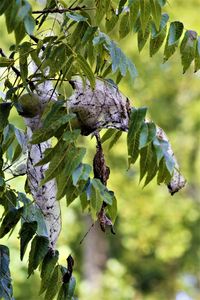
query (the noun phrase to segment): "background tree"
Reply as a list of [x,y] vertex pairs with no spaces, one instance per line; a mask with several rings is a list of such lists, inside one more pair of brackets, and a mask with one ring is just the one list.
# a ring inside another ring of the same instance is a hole
[[[94,220],[97,213],[101,226],[112,225],[116,215],[116,201],[114,196],[105,186],[109,177],[100,142],[94,160],[94,179],[89,178],[91,166],[81,163],[85,150],[77,146],[80,132],[85,135],[104,127],[112,127],[122,130],[128,130],[128,145],[129,163],[134,161],[140,154],[140,177],[146,176],[146,184],[158,173],[158,182],[175,183],[175,190],[183,185],[183,179],[178,175],[178,182],[174,181],[174,173],[176,176],[175,162],[164,134],[159,132],[154,123],[144,120],[146,109],[133,109],[129,118],[129,106],[126,100],[118,90],[114,82],[104,81],[99,79],[111,76],[110,72],[117,73],[116,84],[129,70],[133,78],[137,75],[135,67],[111,39],[100,31],[99,26],[103,29],[105,24],[108,33],[114,24],[119,22],[119,33],[121,38],[125,37],[133,27],[137,33],[139,50],[141,50],[148,37],[151,28],[150,47],[150,55],[154,54],[160,47],[167,33],[168,15],[161,15],[161,7],[166,3],[158,1],[135,1],[115,3],[98,2],[89,6],[89,15],[85,12],[87,5],[81,8],[77,3],[67,8],[51,1],[43,11],[33,11],[32,15],[39,15],[39,28],[48,21],[47,15],[53,13],[53,27],[51,35],[45,37],[32,32],[34,28],[34,20],[31,15],[31,8],[27,1],[17,2],[13,1],[8,7],[3,0],[1,7],[2,13],[5,13],[8,32],[14,31],[16,39],[16,46],[12,46],[10,58],[2,57],[1,64],[8,67],[5,82],[6,94],[1,106],[2,143],[3,160],[2,171],[10,170],[15,177],[27,173],[26,193],[33,194],[33,203],[21,193],[17,193],[9,184],[5,185],[2,172],[2,202],[5,212],[1,227],[1,237],[9,232],[22,217],[22,227],[20,231],[21,243],[21,259],[28,243],[35,234],[31,244],[28,270],[29,276],[43,260],[41,273],[42,281],[42,292],[47,286],[46,298],[52,298],[60,288],[60,298],[74,287],[74,280],[71,276],[72,259],[68,258],[68,270],[56,264],[57,254],[54,250],[57,237],[60,230],[59,208],[57,200],[66,194],[68,205],[80,194],[82,209],[89,207]],[[169,27],[164,56],[166,61],[176,48],[181,35],[185,36],[181,43],[181,55],[184,72],[195,58],[195,70],[197,70],[199,57],[197,33],[188,30],[182,35],[183,25],[179,22],[172,22]],[[27,130],[26,134],[8,123],[8,113],[15,108],[25,119]],[[110,130],[102,137],[102,142],[112,137],[111,145],[117,141],[121,135],[121,131]],[[65,102],[70,88],[67,80],[75,91],[74,96],[68,97],[67,108]],[[54,135],[57,139],[57,144],[51,149],[48,139]],[[142,269],[136,272],[141,283],[147,272]],[[20,40],[25,36],[24,28],[34,42]],[[27,69],[30,57],[36,63],[32,70]],[[36,162],[40,161],[46,148],[50,148],[46,152],[40,167],[35,167]],[[5,253],[5,265],[7,260],[7,249],[2,246],[2,253]],[[95,25],[89,20],[96,12]],[[79,122],[75,121],[75,116],[67,110],[75,112]],[[83,83],[73,76],[78,74],[82,79]],[[47,172],[46,168],[46,162],[51,162]],[[9,291],[2,290],[4,298]],[[56,15],[59,9],[63,17]],[[58,282],[52,288],[51,281]],[[2,282],[8,279],[3,274]],[[47,279],[52,272],[52,277],[49,282]],[[26,90],[26,96],[19,96]],[[134,262],[132,266],[142,265]],[[14,70],[14,79],[10,76]],[[43,178],[43,185],[38,184]],[[103,103],[106,95],[107,103]],[[170,191],[174,191],[170,183]],[[103,213],[108,212],[109,218]],[[106,24],[103,23],[106,14]],[[86,99],[93,99],[92,103]],[[13,14],[18,16],[13,19]],[[85,80],[85,75],[89,81]]]

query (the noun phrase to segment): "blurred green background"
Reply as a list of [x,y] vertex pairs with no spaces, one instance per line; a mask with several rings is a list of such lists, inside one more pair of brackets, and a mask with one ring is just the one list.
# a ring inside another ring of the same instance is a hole
[[[125,134],[110,152],[106,150],[106,160],[111,169],[109,188],[115,191],[118,202],[118,216],[115,227],[116,233],[114,237],[109,231],[104,234],[96,226],[91,229],[80,246],[79,242],[89,229],[92,223],[86,214],[82,215],[78,198],[71,207],[66,207],[65,199],[61,200],[62,212],[62,232],[59,239],[58,248],[60,252],[60,262],[66,265],[66,257],[71,253],[75,260],[75,273],[77,281],[77,288],[76,293],[80,300],[173,300],[200,300],[200,167],[200,72],[193,74],[191,69],[183,76],[179,53],[175,54],[168,63],[162,64],[163,48],[153,58],[149,58],[148,44],[140,55],[138,52],[136,36],[131,34],[120,42],[117,35],[114,31],[110,36],[118,42],[126,54],[134,61],[139,72],[139,76],[133,83],[128,77],[120,82],[120,90],[131,99],[132,104],[136,106],[148,106],[150,118],[165,130],[169,137],[183,173],[187,180],[187,187],[171,198],[165,186],[157,186],[155,181],[144,189],[138,183],[139,177],[137,164],[127,172],[127,159],[126,138]],[[14,293],[17,300],[28,300],[43,299],[38,295],[39,287],[39,276],[37,272],[31,278],[27,279],[27,256],[20,263],[19,252],[18,227],[10,238],[5,237],[1,243],[10,246],[11,262],[11,271],[14,288]],[[177,20],[182,21],[187,29],[193,29],[200,33],[200,0],[185,1],[175,0],[167,3],[166,10],[170,16],[170,21]],[[6,50],[13,42],[13,36],[7,34],[4,22],[4,17],[0,17],[0,25],[1,47]],[[95,143],[88,137],[80,141],[88,147],[87,160],[92,163],[91,158],[95,151]],[[24,178],[17,178],[9,183],[15,188],[23,191]],[[14,113],[11,117],[12,122],[19,126],[24,126]]]

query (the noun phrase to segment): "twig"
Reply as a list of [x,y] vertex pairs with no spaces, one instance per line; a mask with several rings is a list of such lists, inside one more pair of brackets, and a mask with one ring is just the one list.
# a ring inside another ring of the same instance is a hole
[[39,14],[54,13],[59,13],[61,14],[66,12],[70,12],[82,10],[93,10],[96,8],[94,7],[88,8],[84,6],[80,7],[76,6],[78,7],[72,8],[68,9],[70,8],[59,9],[59,8],[48,9],[40,10],[32,11],[32,14]]
[[[38,38],[32,35],[30,35],[30,38],[35,42],[36,42],[37,45],[39,41],[39,39]],[[44,51],[45,50],[45,46],[42,46],[42,50]]]
[[[12,70],[13,70],[17,77],[17,78],[20,77],[21,77],[21,73],[16,67],[12,66],[11,65]],[[26,80],[27,84],[29,84],[31,90],[33,91],[35,88],[35,87],[32,81],[27,79]],[[3,51],[1,47],[0,50],[0,54],[2,57],[6,57],[5,53]]]
[[[13,66],[11,66],[12,70],[14,71],[18,78],[19,76],[20,78],[21,74],[20,71],[16,68]],[[0,49],[0,53],[2,57],[6,57],[5,53],[3,51],[1,47]]]
[[90,227],[87,232],[86,232],[81,240],[80,239],[79,245],[81,245],[86,237],[89,233],[95,224],[93,222]]

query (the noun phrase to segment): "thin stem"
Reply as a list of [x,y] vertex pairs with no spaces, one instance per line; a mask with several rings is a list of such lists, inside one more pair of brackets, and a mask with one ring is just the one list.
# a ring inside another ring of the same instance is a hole
[[76,6],[78,7],[72,8],[64,8],[62,9],[58,8],[48,9],[40,10],[32,11],[32,14],[39,14],[54,13],[58,13],[62,14],[62,13],[75,11],[84,10],[93,10],[96,8],[94,7],[88,8],[84,6],[80,7]]
[[82,239],[80,240],[79,245],[81,245],[86,237],[89,233],[95,224],[96,223],[92,223],[88,230],[84,235]]
[[[18,78],[20,75],[21,75],[19,70],[13,66],[11,67],[13,71],[14,71]],[[3,51],[1,47],[0,49],[0,53],[2,57],[6,57],[5,53]]]

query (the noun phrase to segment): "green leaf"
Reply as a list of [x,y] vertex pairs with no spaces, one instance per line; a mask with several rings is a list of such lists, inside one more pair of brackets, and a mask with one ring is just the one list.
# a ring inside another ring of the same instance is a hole
[[[6,184],[4,178],[0,176],[0,197],[3,197],[5,192],[6,192]],[[2,202],[1,204],[3,204]]]
[[37,222],[35,221],[31,222],[25,222],[23,223],[19,233],[20,241],[20,258],[22,261],[28,244],[36,232],[37,228]]
[[11,33],[18,24],[17,23],[17,19],[16,17],[18,12],[19,6],[16,1],[12,1],[12,5],[5,11],[6,23],[8,33]]
[[163,14],[162,17],[160,25],[160,29],[161,30],[157,31],[155,26],[156,25],[152,24],[152,34],[150,42],[150,55],[151,57],[159,50],[163,43],[166,36],[167,29],[166,25],[169,18],[170,17],[166,14]]
[[125,76],[127,71],[128,70],[133,80],[134,80],[137,75],[137,71],[134,64],[133,64],[131,60],[128,59],[117,45],[105,34],[101,32],[100,32],[98,36],[93,39],[93,44],[94,46],[104,44],[106,49],[108,49],[112,62],[112,72],[114,73],[119,70],[122,76]]
[[152,180],[156,175],[158,168],[157,163],[157,159],[155,151],[153,147],[152,146],[152,144],[150,144],[152,148],[152,155],[151,161],[148,168],[146,177],[144,185],[144,187],[149,183],[152,181]]
[[74,55],[73,54],[69,56],[66,62],[63,66],[63,75],[60,81],[59,85],[62,86],[63,81],[66,79],[70,80],[71,78],[73,66],[74,59]]
[[128,35],[128,34],[130,31],[129,15],[129,12],[128,12],[124,14],[123,15],[120,22],[119,29],[119,35],[121,39]]
[[138,47],[139,51],[141,51],[145,45],[148,39],[150,32],[151,24],[150,19],[146,27],[144,35],[141,27],[139,28],[137,37]]
[[11,5],[13,0],[10,0],[9,2],[6,0],[1,0],[0,5],[0,15],[1,15],[8,9],[10,9],[10,5]]
[[119,19],[118,15],[116,15],[115,11],[112,11],[112,15],[110,19],[106,18],[106,22],[105,24],[107,33],[108,32],[109,32],[113,30]]
[[[41,165],[48,162],[48,159],[51,159],[49,166],[48,170],[45,173],[45,179],[42,180],[41,185],[47,182],[57,176],[63,169],[64,164],[65,166],[65,160],[67,159],[68,153],[69,153],[71,149],[69,145],[68,145],[63,142],[59,142],[56,146],[57,147],[53,148],[51,152],[49,151],[47,152],[47,156],[45,155],[44,159],[43,159],[38,163]],[[54,154],[53,153],[55,152],[55,156],[52,159],[51,158],[50,153]],[[56,149],[58,151],[57,154],[54,150]]]
[[147,145],[149,131],[148,128],[148,124],[145,122],[144,122],[141,127],[141,129],[139,141],[139,149],[141,149]]
[[63,191],[63,195],[65,194],[67,203],[67,207],[68,206],[82,193],[84,189],[85,183],[84,181],[79,182],[79,184],[75,186],[73,184],[71,178],[69,180],[68,178],[67,185],[65,185],[65,190]]
[[120,63],[120,58],[121,60],[122,53],[121,49],[117,47],[115,43],[111,41],[110,46],[109,48],[112,61],[112,72],[114,73],[118,70]]
[[[64,166],[63,164],[63,169],[61,173],[57,176],[57,186],[58,190],[57,193],[57,197],[58,201],[60,199],[67,193],[66,190],[69,185],[69,183],[70,177],[77,167],[81,162],[85,153],[85,149],[83,148],[73,148],[69,149],[65,164]],[[77,196],[77,193],[75,193],[75,197],[72,198],[73,201]],[[72,195],[73,195],[72,191],[67,191]],[[82,178],[81,176],[84,174],[81,174],[80,178]],[[74,187],[72,187],[72,190],[74,190]],[[85,171],[83,168],[83,172]],[[75,191],[73,192],[76,192],[76,188]]]
[[17,143],[17,144],[14,151],[11,163],[15,162],[21,155],[22,153],[22,149],[24,154],[25,150],[26,152],[27,143],[25,135],[23,130],[19,129],[15,127],[14,130],[15,135]]
[[128,146],[129,148],[130,153],[128,159],[128,166],[129,168],[131,164],[134,164],[138,157],[139,153],[139,135],[140,137],[139,133],[135,133],[137,134],[133,137],[135,138],[133,140],[132,138],[131,145]]
[[100,190],[98,185],[100,184],[97,181],[96,183],[96,179],[94,179],[92,180],[91,189],[90,203],[91,211],[91,215],[93,220],[96,220],[98,212],[100,211],[102,203],[103,203],[103,198],[102,198]]
[[108,149],[110,150],[118,141],[120,138],[122,134],[122,131],[117,131],[114,136],[110,142]]
[[24,132],[25,131],[16,127],[14,127],[14,131],[15,135],[16,138],[18,143],[23,150],[24,148],[25,150],[26,146],[27,141],[26,143],[26,137]]
[[83,21],[87,21],[87,17],[84,16],[74,12],[70,12],[70,13],[65,14],[71,19],[77,22]]
[[140,4],[140,0],[129,0],[128,7],[129,5],[130,11],[130,16],[129,23],[130,21],[130,26],[132,29],[137,19],[139,11]]
[[168,45],[171,46],[176,44],[179,40],[182,34],[184,26],[183,27],[183,23],[176,21],[175,22],[171,22],[170,25],[169,32]]
[[197,34],[196,32],[191,30],[187,30],[185,33],[185,34],[180,46],[181,60],[183,68],[183,73],[185,73],[194,59],[195,58],[196,48],[197,38]]
[[50,138],[54,136],[61,126],[65,125],[75,117],[75,114],[68,114],[62,116],[51,124],[49,127],[44,127],[34,131],[31,142],[33,144],[38,144],[49,139]]
[[173,174],[175,166],[175,160],[173,155],[169,153],[169,149],[170,147],[169,142],[168,142],[165,140],[161,140],[156,137],[155,139],[154,137],[153,145],[156,151],[157,161],[157,163],[161,163],[160,162],[164,157],[164,162],[169,173],[171,175]]
[[7,153],[10,146],[14,140],[15,138],[14,130],[14,126],[12,124],[8,124],[5,128],[3,134],[4,136],[2,145],[2,149],[3,153],[7,151]]
[[[5,212],[6,212],[12,209],[14,205],[15,207],[17,202],[16,194],[11,190],[5,190],[7,191],[3,191],[3,194],[0,199],[0,204],[4,206],[4,208]],[[3,187],[5,182],[6,181],[2,181],[2,183],[0,184],[2,184],[1,188],[5,188]]]
[[83,213],[84,211],[88,206],[89,202],[87,198],[87,196],[85,192],[82,192],[80,195],[80,200],[82,211]]
[[27,15],[24,19],[24,26],[26,31],[28,35],[32,35],[34,31],[34,29],[36,25],[35,19],[30,15]]
[[68,112],[63,108],[64,101],[59,101],[53,102],[53,101],[49,103],[48,104],[44,112],[43,111],[42,120],[43,127],[47,128],[53,123],[51,122],[57,121],[58,118],[60,118],[60,116],[64,115]]
[[156,138],[153,140],[153,144],[156,151],[157,160],[158,164],[162,158],[163,158],[165,153],[168,151],[169,147],[169,143],[167,141],[158,139],[159,138]]
[[[83,158],[86,152],[85,148],[76,148],[73,146],[69,146],[60,153],[57,153],[56,157],[54,157],[51,161],[48,169],[45,173],[45,178],[41,181],[41,185],[47,182],[57,176],[62,172],[60,171],[64,172],[66,182],[69,176],[70,177],[74,169],[79,165]],[[58,193],[57,197],[65,188],[65,184],[63,182],[63,187],[61,184],[58,188]],[[61,197],[57,198],[60,199],[60,198]]]
[[60,288],[57,298],[57,300],[65,300],[67,296],[67,289],[68,285],[64,283],[63,283],[61,287]]
[[145,33],[146,27],[149,21],[151,10],[151,8],[149,0],[140,0],[140,17],[141,27],[143,32],[143,36]]
[[57,299],[58,300],[67,300],[74,299],[73,297],[75,289],[76,283],[76,281],[74,277],[72,276],[69,281],[69,283],[63,283],[59,291],[59,293]]
[[61,139],[53,148],[49,148],[45,150],[44,154],[44,158],[41,159],[36,165],[36,166],[40,166],[45,164],[49,162],[57,156],[58,153],[59,155],[62,150],[64,151],[68,146],[68,145],[67,141],[65,144]]
[[72,178],[73,184],[75,187],[80,179],[81,180],[87,181],[88,177],[92,170],[91,166],[87,164],[83,164],[81,163],[74,171],[72,174]]
[[109,216],[110,217],[113,224],[114,224],[115,221],[117,216],[117,201],[115,197],[116,196],[113,196],[112,201],[112,205],[108,205],[107,208]]
[[41,268],[41,286],[39,294],[41,294],[46,290],[49,285],[50,279],[53,271],[57,262],[59,257],[59,253],[57,250],[53,251],[54,250],[50,249],[45,256],[42,263]]
[[95,79],[94,74],[91,68],[85,58],[79,54],[77,54],[76,60],[78,64],[82,70],[84,74],[88,79],[90,83],[92,89],[96,88],[95,87]]
[[116,129],[109,128],[104,134],[101,139],[101,142],[102,144],[112,137],[116,132]]
[[149,122],[147,123],[148,129],[148,137],[146,143],[147,144],[151,142],[155,139],[156,135],[156,126],[153,122]]
[[12,59],[4,57],[0,57],[0,67],[12,67],[10,66],[14,65],[14,59]]
[[23,207],[17,209],[13,207],[8,211],[2,221],[0,229],[0,238],[4,237],[10,230],[14,228],[20,219],[23,211]]
[[125,63],[127,63],[127,67],[131,77],[133,80],[138,76],[138,74],[137,70],[135,66],[132,62],[132,61],[127,58],[127,62]]
[[82,45],[84,45],[88,42],[92,40],[96,31],[97,31],[98,27],[96,25],[95,27],[89,26],[85,32],[82,38]]
[[119,2],[118,11],[118,15],[120,15],[123,10],[125,3],[126,5],[127,0],[120,0]]
[[[104,202],[108,204],[110,207],[112,204],[114,195],[113,192],[108,191],[108,190],[105,185],[103,185],[99,179],[93,178],[95,179],[90,180],[90,182],[87,186],[86,195],[87,193],[87,198],[90,202],[91,215],[92,215],[93,220],[95,220],[99,211],[100,211],[103,202]],[[86,204],[86,199],[84,199],[84,207]]]
[[175,162],[174,157],[167,152],[164,154],[165,162],[166,166],[168,171],[169,171],[170,175],[172,175],[175,167]]
[[31,6],[29,2],[25,0],[23,1],[15,1],[17,6],[18,6],[18,10],[16,18],[18,23],[19,22],[20,22],[24,20],[26,16],[28,16],[30,14],[31,10]]
[[65,131],[62,136],[62,140],[66,142],[64,143],[71,143],[75,142],[78,137],[80,136],[80,132],[82,132],[78,129],[76,129],[72,131]]
[[159,167],[157,177],[157,184],[160,184],[164,182],[169,183],[171,178],[171,176],[166,166],[165,160],[163,157],[159,164]]
[[121,50],[121,49],[116,46],[114,42],[111,41],[110,46],[109,44],[109,49],[112,61],[112,72],[114,73],[119,69],[122,76],[125,76],[128,68],[130,75],[134,80],[137,75],[137,71],[134,65],[124,54]]
[[8,123],[8,119],[9,115],[12,105],[12,103],[10,102],[2,102],[4,103],[0,103],[0,132],[3,132],[4,129]]
[[[31,201],[25,197],[25,195],[21,193],[18,193],[18,199],[24,203],[25,203],[24,208],[23,215],[23,219],[27,221],[28,222],[37,222],[37,233],[38,235],[48,237],[48,233],[46,225],[44,218],[44,216],[41,210],[35,203],[31,203]],[[29,202],[26,202],[27,201]]]
[[62,284],[62,273],[59,265],[58,264],[55,268],[51,277],[49,283],[45,296],[44,300],[53,300],[56,295],[58,292]]
[[130,158],[129,161],[129,165],[135,162],[138,156],[139,152],[139,136],[138,132],[140,129],[144,121],[144,120],[147,110],[146,106],[138,109],[133,108],[129,119],[129,128],[127,138],[128,154]]
[[48,251],[49,243],[49,241],[47,237],[36,235],[32,241],[31,245],[31,249],[29,255],[28,272],[28,276],[30,276],[39,265],[45,256]]
[[160,4],[158,0],[150,0],[151,10],[151,11],[153,18],[157,31],[159,31],[161,18],[161,8]]
[[143,147],[140,151],[140,181],[142,180],[145,175],[148,171],[150,167],[153,154],[152,149],[152,145],[151,144],[147,145],[144,149]]
[[77,51],[78,51],[81,44],[81,40],[83,37],[89,25],[85,22],[84,21],[80,21],[77,25],[75,30],[73,32],[70,39],[70,43],[71,47],[75,47]]
[[165,62],[173,55],[175,51],[178,46],[179,40],[182,34],[183,30],[183,25],[181,22],[175,21],[176,22],[171,22],[165,46],[164,53],[164,62]]
[[195,72],[197,72],[200,68],[200,36],[198,36],[196,48],[195,59]]
[[21,44],[19,50],[19,59],[20,71],[23,82],[26,83],[26,82],[28,75],[28,63],[27,59],[31,48],[31,43],[27,42],[25,42]]
[[74,277],[72,276],[70,279],[68,284],[67,295],[69,298],[70,300],[71,298],[74,294],[75,289],[76,285],[76,281]]
[[18,45],[19,45],[21,41],[22,41],[25,36],[26,32],[25,31],[24,23],[22,22],[21,22],[15,27],[14,32],[16,43]]
[[167,0],[157,0],[161,7],[162,7],[166,4]]
[[9,267],[10,259],[9,255],[9,251],[8,247],[4,246],[5,245],[0,245],[0,299],[9,300],[14,299],[13,296],[12,280],[11,279]]

